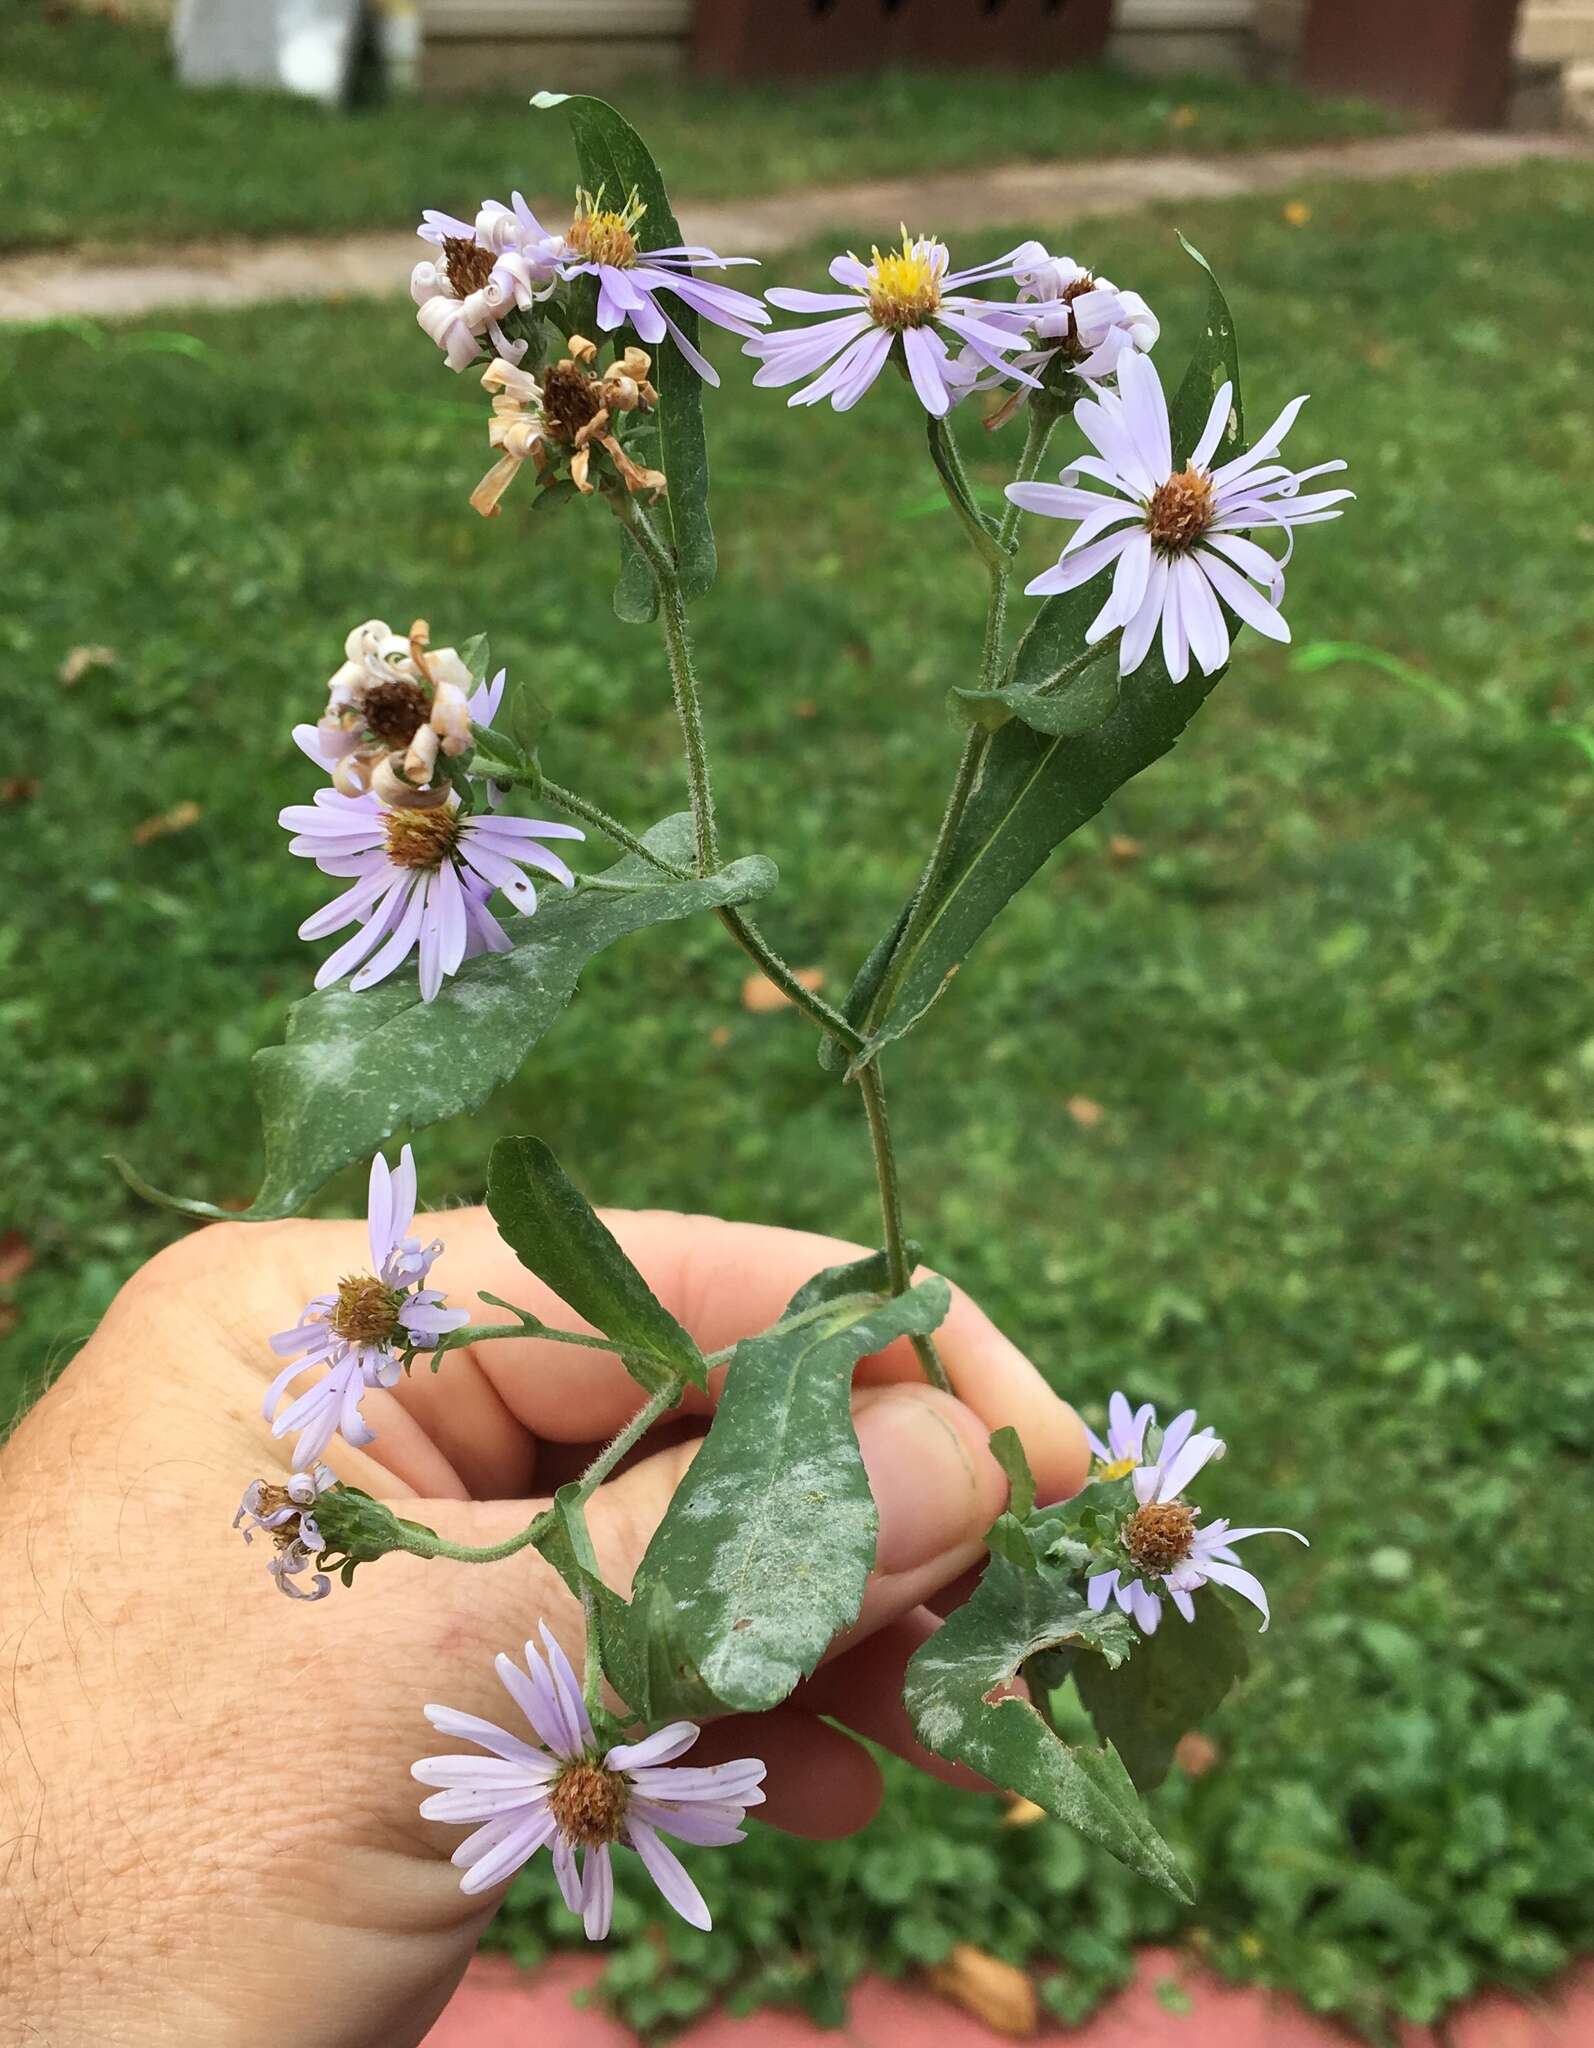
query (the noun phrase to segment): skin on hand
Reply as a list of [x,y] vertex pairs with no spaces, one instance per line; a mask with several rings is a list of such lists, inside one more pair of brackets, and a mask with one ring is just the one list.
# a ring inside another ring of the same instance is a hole
[[[448,1999],[500,1895],[465,1899],[446,1856],[464,1832],[421,1821],[409,1763],[436,1746],[420,1710],[428,1700],[503,1719],[494,1653],[516,1653],[544,1617],[580,1666],[580,1610],[535,1552],[485,1567],[389,1556],[315,1605],[283,1600],[229,1523],[249,1480],[284,1478],[291,1444],[272,1440],[259,1403],[277,1363],[265,1343],[316,1293],[369,1263],[364,1223],[219,1224],[176,1243],[127,1283],[91,1342],[0,1451],[0,1868],[9,1907],[0,1940],[0,2010],[52,2048],[193,2048],[273,2036],[306,2048],[402,2048],[421,2040]],[[767,1716],[730,1718],[707,1729],[692,1762],[756,1753],[768,1762],[766,1821],[823,1838],[862,1826],[880,1797],[874,1760],[826,1715],[957,1782],[976,1782],[917,1748],[899,1698],[903,1664],[936,1625],[930,1604],[976,1564],[1006,1487],[985,1440],[1003,1422],[1018,1427],[1045,1499],[1077,1489],[1088,1462],[1078,1419],[974,1304],[959,1293],[938,1340],[957,1398],[926,1387],[905,1341],[862,1363],[856,1376],[855,1422],[881,1519],[877,1561],[858,1622],[792,1699]],[[493,1543],[514,1532],[640,1404],[640,1390],[610,1355],[519,1338],[457,1353],[364,1402],[378,1440],[363,1453],[334,1442],[335,1471],[457,1543]],[[803,1282],[859,1249],[813,1235],[651,1212],[606,1219],[657,1294],[708,1351],[768,1326]],[[588,1521],[606,1578],[623,1591],[695,1448],[674,1417],[592,1499]],[[478,1321],[499,1319],[472,1290],[499,1294],[564,1327],[586,1327],[516,1262],[480,1209],[421,1220],[419,1233],[447,1241],[432,1280]]]

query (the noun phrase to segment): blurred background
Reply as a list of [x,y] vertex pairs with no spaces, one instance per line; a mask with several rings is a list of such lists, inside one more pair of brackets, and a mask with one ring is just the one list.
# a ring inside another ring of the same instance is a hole
[[[1192,346],[1203,298],[1175,226],[1210,257],[1234,304],[1253,419],[1310,390],[1292,455],[1348,457],[1359,504],[1305,540],[1291,572],[1292,648],[1254,638],[1186,741],[1067,844],[895,1058],[893,1097],[911,1229],[1095,1420],[1112,1389],[1201,1412],[1232,1444],[1208,1506],[1309,1531],[1266,1561],[1277,1621],[1246,1681],[1157,1798],[1159,1823],[1198,1876],[1200,1904],[1181,1913],[1055,1824],[906,1780],[858,1840],[822,1851],[754,1831],[710,1940],[622,1899],[607,1987],[634,2026],[673,2025],[715,2001],[793,1999],[834,2020],[859,1969],[948,1971],[958,1942],[1023,1972],[1035,2010],[1082,2019],[1156,1939],[1382,2037],[1400,2016],[1429,2026],[1481,1983],[1545,1984],[1594,1937],[1594,1534],[1589,1192],[1594,1136],[1588,829],[1594,810],[1594,284],[1587,149],[1594,0],[995,0],[812,0],[457,0],[90,6],[0,0],[0,1073],[0,1426],[72,1355],[123,1278],[180,1226],[128,1196],[101,1157],[124,1151],[159,1183],[243,1206],[260,1167],[247,1070],[313,972],[294,927],[322,895],[273,822],[313,781],[286,728],[317,713],[348,626],[375,613],[457,643],[477,632],[557,713],[543,759],[636,823],[680,807],[676,741],[658,645],[611,614],[612,536],[588,509],[479,522],[465,500],[487,463],[482,396],[419,335],[405,292],[414,219],[520,189],[558,210],[575,177],[562,126],[525,108],[539,87],[599,89],[643,128],[691,232],[708,205],[771,282],[814,284],[833,250],[894,233],[902,186],[958,195],[960,262],[1035,234],[1152,300],[1175,371]],[[942,704],[977,652],[983,581],[940,503],[911,394],[885,379],[854,414],[791,417],[721,335],[709,412],[722,576],[695,616],[731,846],[781,863],[765,923],[783,951],[839,993],[916,872],[956,752]],[[596,960],[568,1017],[484,1120],[428,1133],[422,1171],[431,1200],[478,1199],[485,1133],[536,1129],[606,1202],[702,1208],[873,1239],[875,1198],[855,1102],[818,1071],[808,1027],[748,1001],[740,958],[711,924],[645,934]],[[530,1875],[491,1937],[532,1963],[573,1929]],[[1077,203],[1035,212],[1013,167],[1075,166]],[[1017,446],[960,421],[975,475],[995,495]],[[359,1205],[350,1179],[323,1191],[327,1213]]]

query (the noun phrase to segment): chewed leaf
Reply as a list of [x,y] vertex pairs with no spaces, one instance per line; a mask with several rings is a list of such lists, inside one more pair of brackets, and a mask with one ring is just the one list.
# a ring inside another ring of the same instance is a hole
[[1169,410],[1172,445],[1176,465],[1185,462],[1200,436],[1217,392],[1226,381],[1233,389],[1232,410],[1213,462],[1229,460],[1244,449],[1244,421],[1235,326],[1227,300],[1205,256],[1181,235],[1181,246],[1207,275],[1209,286],[1203,333]]
[[508,1137],[494,1144],[488,1170],[487,1205],[501,1236],[521,1261],[567,1304],[613,1342],[629,1372],[651,1393],[675,1378],[706,1387],[708,1369],[694,1340],[653,1294],[646,1281],[543,1142],[533,1137]]
[[[546,892],[534,916],[505,919],[512,950],[468,960],[429,1005],[421,1001],[414,972],[403,971],[359,994],[335,987],[304,998],[289,1013],[287,1043],[257,1052],[252,1066],[264,1129],[266,1168],[260,1192],[241,1220],[268,1220],[294,1214],[335,1171],[369,1156],[399,1129],[419,1129],[482,1103],[517,1072],[528,1052],[564,1011],[590,958],[633,931],[704,910],[747,902],[768,893],[778,877],[772,862],[756,856],[738,860],[710,877],[676,880],[629,854],[601,875],[602,888]],[[650,850],[680,866],[692,860],[691,818],[679,813],[644,835]],[[238,1212],[159,1192],[118,1159],[118,1169],[139,1194],[185,1213],[219,1220],[240,1220]]]
[[636,1575],[633,1609],[647,1620],[654,1715],[701,1711],[705,1691],[724,1707],[754,1712],[776,1705],[816,1663],[835,1634],[856,1619],[874,1554],[878,1520],[851,1417],[851,1380],[856,1362],[905,1334],[927,1334],[943,1320],[951,1299],[946,1281],[932,1277],[904,1295],[880,1298],[883,1259],[822,1273],[793,1299],[780,1327],[743,1341],[734,1352],[711,1430],[655,1533]]
[[[716,577],[717,558],[708,509],[709,478],[700,379],[671,338],[646,345],[653,358],[652,380],[658,391],[659,464],[668,479],[668,491],[655,510],[678,567],[683,594],[689,601],[706,593]],[[557,109],[570,124],[582,180],[595,193],[601,186],[613,205],[621,205],[633,188],[646,208],[635,231],[640,252],[680,245],[682,238],[661,174],[641,137],[613,107],[593,96],[539,93],[530,103],[540,110]],[[637,623],[654,617],[658,599],[646,561],[622,528],[620,577],[615,596],[616,612]],[[698,342],[698,317],[684,302],[672,298],[670,315],[691,345]]]
[[1129,1866],[1181,1900],[1193,1897],[1188,1880],[1142,1808],[1131,1780],[1111,1742],[1101,1748],[1065,1744],[1031,1703],[1006,1691],[1029,1659],[1076,1650],[1079,1662],[1121,1663],[1136,1643],[1135,1632],[1120,1613],[1093,1614],[1073,1574],[1042,1568],[1026,1571],[997,1555],[990,1560],[975,1592],[916,1653],[907,1669],[904,1697],[916,1734],[933,1753],[963,1763],[1068,1822]]

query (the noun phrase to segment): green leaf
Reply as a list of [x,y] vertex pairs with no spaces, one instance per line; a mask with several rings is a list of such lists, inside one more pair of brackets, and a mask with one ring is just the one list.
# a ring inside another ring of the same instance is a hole
[[1036,1484],[1018,1430],[1006,1424],[990,1434],[989,1448],[1009,1481],[1010,1493],[1008,1512],[1021,1520],[1029,1515],[1035,1506]]
[[547,1532],[534,1546],[558,1572],[575,1598],[591,1601],[597,1639],[595,1644],[589,1634],[587,1654],[596,1653],[606,1677],[639,1719],[648,1716],[648,1683],[645,1665],[637,1653],[637,1643],[628,1604],[604,1582],[586,1524],[580,1483],[574,1480],[558,1488],[553,1497],[553,1518]]
[[988,566],[996,567],[1005,563],[1014,550],[1000,541],[996,524],[977,506],[948,422],[944,419],[926,415],[929,451],[948,500],[974,546]]
[[[259,1051],[252,1065],[264,1129],[266,1165],[263,1185],[243,1220],[267,1220],[294,1214],[336,1170],[367,1157],[400,1128],[419,1129],[482,1103],[513,1073],[566,1006],[589,959],[635,930],[705,910],[748,902],[769,892],[778,877],[773,863],[756,856],[736,861],[712,876],[676,881],[632,854],[602,874],[603,888],[545,892],[535,916],[506,919],[512,951],[468,960],[430,1005],[421,1003],[413,970],[404,970],[359,995],[338,987],[313,994],[292,1006],[285,1045]],[[679,813],[644,835],[651,851],[684,866],[692,857],[691,818]],[[206,1202],[163,1194],[115,1159],[128,1185],[155,1202],[201,1217],[238,1221],[234,1213]]]
[[549,1147],[536,1137],[505,1137],[492,1146],[485,1199],[500,1235],[527,1269],[537,1275],[564,1302],[611,1340],[633,1377],[651,1394],[677,1378],[706,1389],[707,1367],[695,1341],[658,1300],[601,1219],[565,1173]]
[[461,660],[478,686],[485,681],[490,665],[490,643],[486,633],[480,633],[465,642],[458,650]]
[[1029,1573],[993,1556],[974,1593],[917,1652],[907,1667],[904,1698],[918,1736],[934,1753],[969,1765],[998,1784],[1031,1799],[1176,1897],[1192,1899],[1188,1879],[1146,1816],[1125,1768],[1110,1743],[1102,1749],[1066,1744],[1028,1700],[991,1694],[1009,1683],[1028,1659],[1053,1651],[1078,1650],[1077,1667],[1087,1662],[1120,1663],[1134,1645],[1135,1633],[1121,1613],[1092,1614],[1074,1576],[1043,1568]]
[[[913,906],[911,900],[902,907],[892,926],[872,948],[855,978],[843,1007],[843,1015],[855,1028],[862,1029],[865,1017],[884,980],[909,920]],[[819,1064],[824,1072],[845,1075],[852,1059],[847,1048],[827,1032],[821,1034],[818,1051]]]
[[[646,345],[653,358],[652,380],[659,394],[657,420],[668,491],[655,512],[676,561],[684,596],[689,600],[704,595],[716,579],[717,558],[708,509],[709,472],[702,409],[702,381],[669,337]],[[676,245],[683,240],[660,172],[640,136],[614,108],[593,96],[538,93],[530,104],[540,109],[560,108],[571,128],[583,182],[595,192],[601,185],[617,207],[634,188],[646,207],[635,234],[640,252]],[[614,600],[620,617],[637,622],[655,617],[657,601],[652,575],[634,543],[622,530],[620,577]],[[682,301],[672,301],[671,316],[691,344],[698,341],[698,318]]]
[[[928,1334],[944,1319],[951,1297],[945,1280],[933,1276],[908,1293],[883,1299],[873,1290],[884,1273],[883,1259],[821,1273],[791,1301],[783,1324],[737,1345],[709,1434],[637,1569],[634,1608],[658,1643],[650,1647],[672,1688],[702,1686],[724,1707],[754,1712],[776,1705],[816,1663],[836,1633],[856,1619],[873,1559],[878,1523],[851,1416],[851,1376],[858,1361],[905,1334]],[[663,1699],[657,1675],[649,1706],[653,1714],[682,1711],[680,1690]]]
[[1209,289],[1202,336],[1169,408],[1172,445],[1176,468],[1183,465],[1200,437],[1218,389],[1227,381],[1233,386],[1232,412],[1213,459],[1213,466],[1244,452],[1244,421],[1236,335],[1233,318],[1222,290],[1206,258],[1180,234],[1181,247],[1207,274]]
[[[1071,641],[1068,653],[1059,652],[1054,667],[1044,643],[1047,633],[1036,639],[1039,617],[1019,647],[1009,679],[996,690],[953,688],[948,697],[955,720],[995,731],[1015,717],[1037,732],[1066,738],[1091,731],[1103,724],[1116,707],[1121,691],[1117,665],[1118,634],[1082,651]],[[1047,618],[1048,635],[1060,621]]]
[[1214,1710],[1247,1669],[1248,1655],[1241,1625],[1223,1599],[1209,1592],[1197,1599],[1195,1623],[1187,1625],[1170,1615],[1155,1634],[1145,1638],[1128,1661],[1113,1670],[1097,1659],[1080,1659],[1073,1670],[1077,1688],[1099,1734],[1116,1747],[1136,1787],[1144,1793],[1165,1780],[1178,1739]]
[[[1196,670],[1174,685],[1156,645],[1098,721],[1094,714],[1112,690],[1084,636],[1108,594],[1110,569],[1081,588],[1044,600],[1014,656],[1009,689],[983,699],[976,691],[970,710],[989,718],[999,705],[1015,714],[986,739],[971,798],[958,825],[935,897],[914,915],[911,938],[896,946],[868,1006],[869,1047],[853,1061],[855,1067],[912,1027],[934,1002],[981,935],[1063,841],[1096,814],[1117,790],[1170,750],[1226,670],[1209,677]],[[1227,379],[1234,384],[1233,410],[1221,449],[1226,460],[1243,446],[1243,419],[1233,323],[1222,293],[1203,258],[1191,251],[1211,280],[1202,336],[1170,411],[1176,460],[1188,454],[1204,425],[1214,392]],[[1078,704],[1054,714],[1061,730],[1036,729],[1059,677],[1055,701],[1061,707],[1084,685]],[[1230,616],[1231,639],[1240,625]]]

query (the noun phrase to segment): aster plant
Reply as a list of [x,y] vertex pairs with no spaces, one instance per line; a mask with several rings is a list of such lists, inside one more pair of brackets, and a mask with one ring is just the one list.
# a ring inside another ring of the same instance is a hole
[[[285,1463],[251,1483],[235,1518],[284,1595],[316,1601],[390,1553],[489,1564],[535,1546],[572,1594],[565,1646],[548,1631],[496,1667],[525,1730],[419,1700],[436,1733],[470,1749],[417,1761],[428,1819],[469,1831],[452,1850],[466,1892],[493,1894],[544,1848],[564,1898],[594,1939],[609,1928],[613,1851],[636,1853],[674,1910],[706,1927],[710,1908],[665,1837],[703,1849],[733,1843],[762,1795],[758,1760],[681,1765],[703,1719],[776,1707],[859,1616],[878,1526],[848,1402],[856,1363],[905,1338],[931,1384],[950,1390],[934,1335],[951,1299],[941,1277],[915,1279],[882,1072],[1013,897],[1114,792],[1169,751],[1220,680],[1243,629],[1285,640],[1285,571],[1299,530],[1339,516],[1349,492],[1302,488],[1340,463],[1292,469],[1282,454],[1300,399],[1248,443],[1233,318],[1201,257],[1198,341],[1177,379],[1162,376],[1161,322],[1138,294],[1036,241],[963,269],[927,231],[830,263],[834,292],[779,284],[759,299],[708,276],[736,260],[683,240],[657,167],[633,128],[601,100],[540,95],[571,127],[576,195],[567,224],[549,229],[520,195],[426,216],[412,288],[422,331],[485,391],[488,469],[469,506],[488,516],[562,514],[618,542],[617,613],[660,630],[689,807],[643,830],[543,764],[534,709],[490,663],[485,638],[434,648],[428,625],[363,621],[293,737],[317,777],[281,816],[289,847],[343,886],[300,927],[309,945],[335,934],[281,1044],[256,1056],[266,1169],[248,1220],[295,1214],[337,1170],[369,1161],[369,1266],[327,1279],[273,1348],[281,1362],[264,1407]],[[847,412],[884,376],[906,379],[923,417],[928,457],[989,592],[977,654],[947,700],[960,745],[943,814],[905,901],[838,1004],[805,985],[749,912],[778,882],[770,860],[723,845],[688,613],[716,578],[703,400],[719,375],[701,347],[700,321],[732,334],[759,366],[751,381]],[[646,926],[709,914],[818,1033],[819,1086],[855,1096],[880,1195],[881,1250],[813,1277],[772,1327],[710,1357],[662,1306],[544,1141],[501,1135],[485,1164],[486,1203],[506,1244],[585,1327],[565,1330],[489,1295],[504,1320],[474,1325],[429,1282],[441,1243],[416,1221],[412,1149],[390,1170],[386,1142],[487,1102],[556,1024],[592,956]],[[1202,1518],[1223,1441],[1186,1411],[1168,1424],[1114,1392],[1088,1484],[1072,1501],[1041,1503],[1015,1429],[991,1436],[1012,1491],[978,1585],[911,1660],[904,1700],[921,1742],[1055,1813],[1175,1896],[1189,1884],[1142,1804],[1183,1732],[1221,1699],[1245,1662],[1234,1595],[1267,1625],[1269,1599],[1235,1546],[1279,1531]],[[371,1444],[405,1372],[448,1372],[451,1351],[526,1335],[617,1354],[638,1385],[633,1419],[515,1538],[480,1551],[448,1542],[339,1477],[348,1450]],[[586,1526],[586,1502],[626,1452],[725,1366],[708,1433],[624,1594],[604,1581]],[[994,515],[969,485],[958,430],[965,421],[1017,443],[1013,480]],[[1066,522],[1056,562],[1026,585],[1035,606],[1009,631],[1010,583],[1024,514]],[[571,867],[548,843],[593,839],[615,849],[612,865]],[[159,1194],[124,1168],[142,1192],[199,1216],[233,1213]]]

